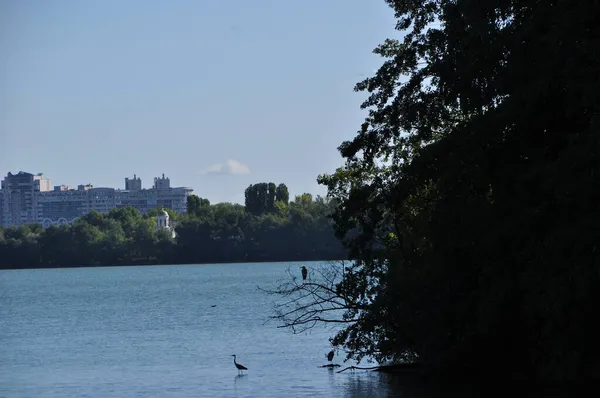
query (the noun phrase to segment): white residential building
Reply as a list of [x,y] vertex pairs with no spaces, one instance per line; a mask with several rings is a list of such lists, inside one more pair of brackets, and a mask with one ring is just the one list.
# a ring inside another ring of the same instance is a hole
[[168,208],[182,214],[186,212],[187,197],[194,191],[190,188],[182,187],[170,187],[170,179],[163,177],[154,179],[154,186],[150,189],[141,189],[141,179],[134,175],[133,179],[125,179],[126,190],[110,188],[96,188],[90,185],[79,185],[75,190],[63,185],[56,186],[50,191],[50,180],[44,178],[41,174],[36,175],[22,172],[14,175],[10,173],[2,182],[2,188],[0,192],[0,226],[9,226],[37,222],[44,226],[70,224],[75,220],[93,210],[103,213],[107,213],[114,208],[131,206],[144,213],[157,207]]
[[95,188],[90,185],[79,185],[77,189],[70,189],[66,186],[55,186],[53,191],[45,192],[37,196],[37,217],[36,222],[40,223],[45,227],[52,225],[61,225],[70,224],[78,218],[88,213],[93,210],[103,213],[107,213],[113,208],[115,208],[115,188]]
[[[162,177],[158,177],[154,178],[154,186],[150,189],[139,189],[119,190],[115,191],[115,207],[121,207],[132,206],[144,213],[150,210],[158,207],[171,209],[181,214],[185,213],[187,209],[187,197],[194,191],[190,188],[184,187],[171,187],[169,178],[165,177],[163,173]],[[131,180],[126,179],[126,188]],[[141,188],[141,180],[139,183]]]
[[0,210],[2,214],[0,218],[3,226],[15,226],[35,222],[37,221],[37,207],[36,202],[37,196],[50,190],[51,181],[43,176],[41,173],[36,175],[21,171],[16,174],[9,173],[0,184],[0,193],[2,206]]
[[60,186],[55,186],[53,191],[47,192],[37,197],[37,217],[36,221],[41,223],[44,227],[48,227],[53,224],[57,224],[61,225],[68,224],[85,213],[89,206],[88,191],[83,189],[77,190],[70,189],[66,186],[62,185]]
[[134,175],[133,179],[125,178],[125,190],[134,191],[138,191],[142,189],[142,184],[141,179],[134,174]]

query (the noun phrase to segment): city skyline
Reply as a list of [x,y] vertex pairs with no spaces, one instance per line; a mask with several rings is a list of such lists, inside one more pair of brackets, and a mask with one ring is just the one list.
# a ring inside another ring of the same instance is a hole
[[153,188],[142,188],[141,179],[134,176],[133,180],[125,177],[125,187],[130,189],[122,189],[110,187],[96,187],[90,184],[79,184],[76,189],[63,185],[56,185],[41,173],[35,174],[23,171],[15,173],[10,172],[2,179],[0,187],[0,227],[15,226],[32,223],[39,223],[45,228],[54,225],[70,225],[84,215],[94,211],[102,213],[107,213],[116,208],[133,207],[143,213],[159,208],[167,208],[181,214],[187,213],[187,197],[192,194],[193,189],[188,187],[172,187],[169,178],[164,175],[154,178]]
[[[67,187],[72,190],[76,190],[78,186],[86,186],[96,188],[108,188],[122,191],[127,190],[127,180],[137,179],[141,180],[141,189],[152,189],[154,185],[154,179],[167,176],[170,181],[179,181],[178,179],[173,180],[171,175],[164,173],[157,173],[161,175],[153,175],[147,179],[136,173],[132,173],[121,178],[122,182],[111,185],[98,185],[88,179],[88,181],[83,180],[69,183],[65,183],[44,172],[39,172],[35,170],[17,169],[19,170],[8,170],[2,173],[1,178],[5,178],[10,172],[14,175],[21,172],[41,176],[50,181],[50,191],[56,187]],[[325,196],[327,191],[323,189],[319,192],[310,192],[295,190],[293,186],[289,186],[285,181],[256,181],[250,180],[249,184],[240,186],[241,190],[237,201],[215,201],[206,196],[204,196],[195,188],[190,184],[171,183],[175,186],[189,188],[193,190],[194,194],[202,198],[207,199],[212,203],[230,202],[244,205],[244,193],[246,188],[250,185],[263,182],[268,182],[283,183],[287,185],[292,200],[295,196],[305,193],[309,193],[314,196],[320,195]],[[149,180],[153,181],[149,184],[144,182]],[[219,183],[216,179],[211,183]]]
[[[73,184],[57,183],[55,179],[43,172],[30,171],[21,169],[17,171],[9,170],[3,173],[2,178],[3,178],[10,174],[15,175],[19,173],[28,173],[37,176],[41,176],[50,181],[50,190],[56,187],[67,187],[74,190],[79,186],[87,186],[95,188],[108,188],[120,190],[127,190],[127,180],[131,180],[138,178],[141,182],[141,189],[151,189],[154,187],[155,179],[160,177],[169,179],[171,179],[170,175],[165,177],[165,173],[158,173],[161,175],[156,175],[152,177],[152,182],[151,186],[144,186],[144,179],[135,173],[131,174],[134,177],[131,179],[127,176],[123,178],[122,189],[114,186],[105,186],[97,185],[90,181],[81,182]],[[185,185],[181,185],[182,187],[191,188],[191,187]]]

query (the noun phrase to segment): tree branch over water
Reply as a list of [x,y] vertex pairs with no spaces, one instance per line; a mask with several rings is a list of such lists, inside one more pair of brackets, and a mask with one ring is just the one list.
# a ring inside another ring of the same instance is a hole
[[276,320],[282,322],[277,328],[288,328],[294,333],[301,333],[310,329],[318,323],[345,324],[355,323],[358,319],[358,313],[364,307],[343,293],[339,285],[345,273],[346,264],[343,260],[338,262],[329,262],[326,266],[315,268],[310,268],[306,281],[299,277],[300,272],[294,272],[290,267],[286,271],[288,278],[279,282],[272,289],[257,288],[269,295],[276,295],[285,299],[274,304],[274,315],[270,316],[270,320]]

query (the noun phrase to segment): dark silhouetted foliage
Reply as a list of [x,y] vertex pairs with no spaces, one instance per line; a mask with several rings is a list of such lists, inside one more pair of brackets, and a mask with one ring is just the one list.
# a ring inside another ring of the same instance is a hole
[[348,302],[348,319],[356,319],[333,339],[334,345],[343,346],[351,358],[370,356],[383,361],[416,358],[431,371],[450,377],[482,380],[487,377],[544,382],[600,381],[600,327],[595,321],[600,295],[600,251],[598,245],[600,218],[600,79],[599,5],[598,1],[533,0],[481,1],[429,0],[387,0],[395,12],[402,39],[388,39],[374,51],[386,60],[375,75],[357,84],[356,90],[370,93],[362,107],[370,112],[357,136],[339,146],[346,165],[319,180],[338,203],[334,217],[337,235],[344,240],[354,261],[334,293]]

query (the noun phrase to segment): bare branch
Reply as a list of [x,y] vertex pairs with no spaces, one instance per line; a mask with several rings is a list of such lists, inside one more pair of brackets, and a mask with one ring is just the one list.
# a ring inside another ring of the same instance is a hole
[[308,278],[304,280],[298,277],[299,271],[293,272],[289,267],[286,271],[288,278],[279,282],[272,289],[257,288],[269,295],[274,295],[285,299],[274,304],[274,315],[270,316],[269,320],[274,319],[282,323],[277,328],[288,328],[294,333],[301,333],[310,329],[318,324],[351,324],[356,322],[360,311],[366,308],[363,304],[347,296],[339,286],[344,274],[347,264],[343,261],[331,262],[324,266],[309,269]]

